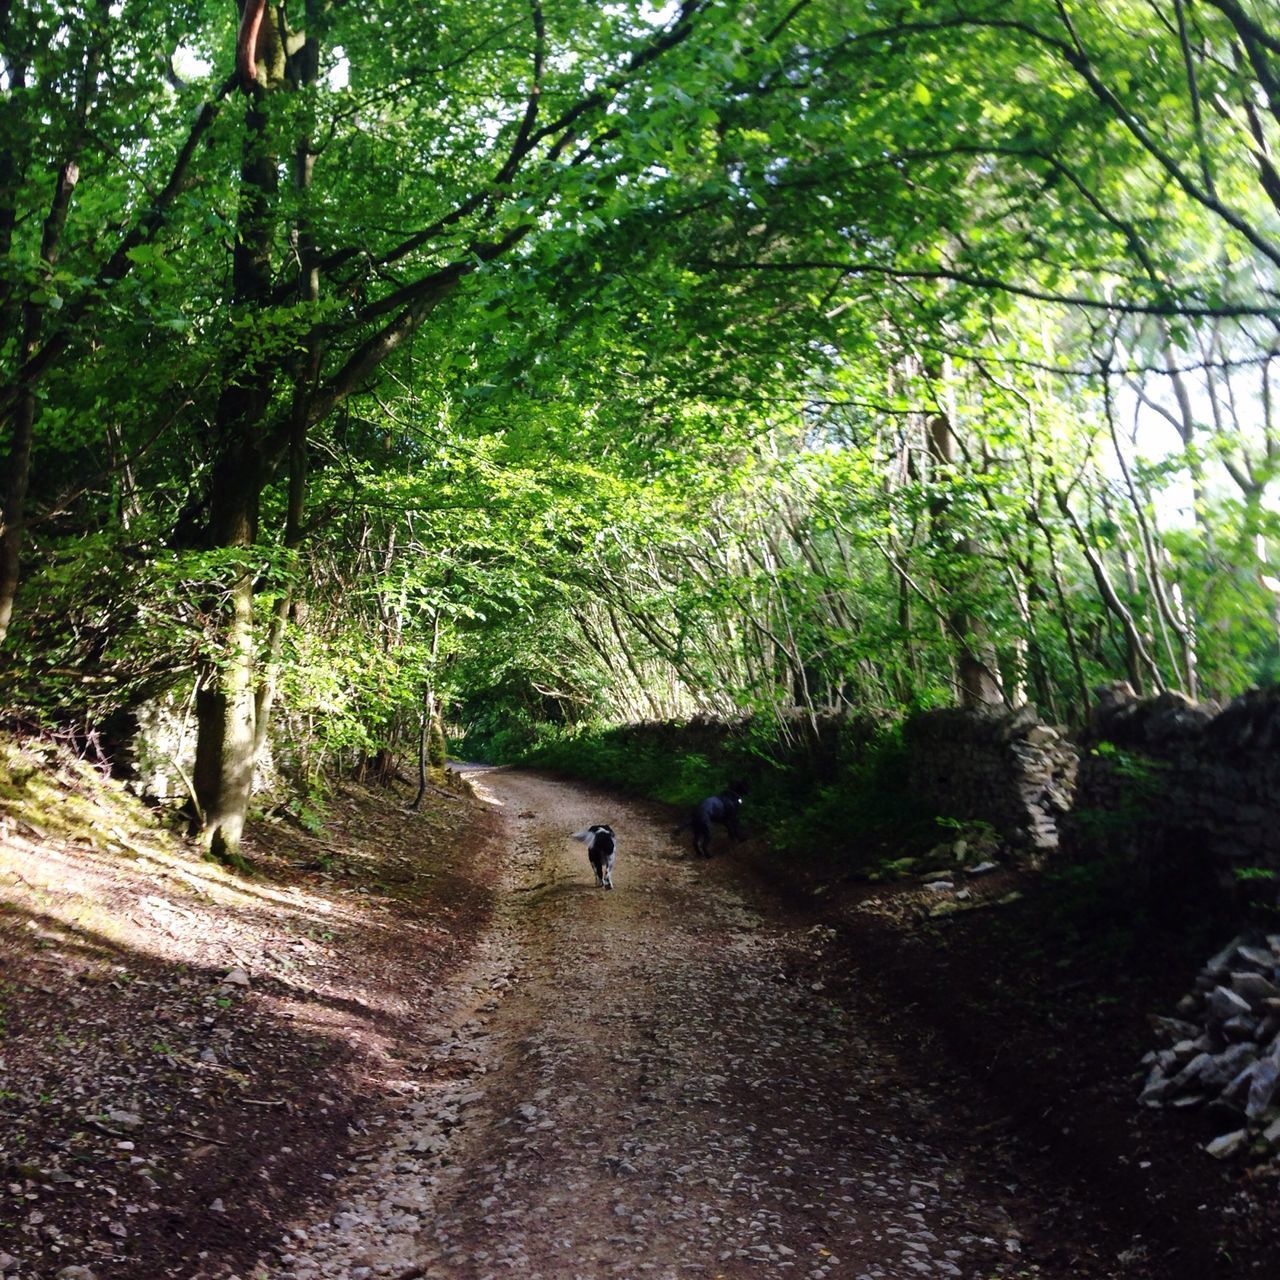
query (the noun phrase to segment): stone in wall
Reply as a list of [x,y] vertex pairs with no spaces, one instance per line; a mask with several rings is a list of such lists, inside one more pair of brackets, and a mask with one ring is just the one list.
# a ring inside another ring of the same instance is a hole
[[1107,852],[1127,855],[1146,870],[1156,888],[1170,881],[1171,868],[1184,876],[1200,866],[1213,881],[1234,892],[1244,885],[1256,898],[1259,887],[1274,900],[1280,876],[1280,688],[1252,690],[1223,707],[1195,703],[1175,691],[1140,700],[1126,684],[1119,683],[1096,690],[1097,700],[1084,736],[1075,812],[1067,826],[1067,844],[1085,857]]
[[948,709],[922,713],[908,720],[904,732],[909,751],[913,790],[939,815],[990,824],[1009,845],[1039,858],[1059,845],[1058,818],[1072,807],[1078,759],[1073,744],[1057,729],[1041,722],[1034,708],[1025,706],[1011,710]]
[[[184,804],[190,800],[190,784],[195,758],[196,724],[188,690],[151,699],[139,705],[131,715],[123,753],[113,760],[113,766],[134,793],[167,804]],[[255,768],[254,796],[270,795],[283,788],[272,743],[267,741]]]
[[1167,691],[1148,699],[1140,699],[1126,682],[1119,681],[1094,689],[1095,699],[1083,740],[1085,744],[1107,741],[1117,746],[1168,752],[1199,736],[1218,711],[1216,703],[1198,704],[1177,691]]

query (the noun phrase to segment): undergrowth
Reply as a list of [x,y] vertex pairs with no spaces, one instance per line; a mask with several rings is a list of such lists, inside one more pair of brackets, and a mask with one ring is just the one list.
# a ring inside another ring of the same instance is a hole
[[104,844],[109,841],[111,825],[127,830],[151,824],[140,802],[110,781],[97,768],[60,745],[33,737],[20,740],[0,731],[0,816],[18,823],[37,834]]

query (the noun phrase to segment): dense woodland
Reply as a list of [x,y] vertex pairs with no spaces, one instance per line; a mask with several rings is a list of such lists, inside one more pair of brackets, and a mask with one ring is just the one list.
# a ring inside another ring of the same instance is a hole
[[704,715],[795,733],[829,713],[894,717],[916,707],[1034,702],[1053,719],[1077,720],[1100,679],[1221,698],[1278,675],[1280,520],[1280,17],[1270,0],[771,0],[666,4],[443,0],[422,4],[168,0],[0,3],[0,359],[4,360],[0,700],[22,721],[110,740],[157,700],[192,725],[191,809],[212,850],[235,852],[261,760],[304,789],[356,761],[416,752],[421,728],[446,720],[501,754],[545,729]]

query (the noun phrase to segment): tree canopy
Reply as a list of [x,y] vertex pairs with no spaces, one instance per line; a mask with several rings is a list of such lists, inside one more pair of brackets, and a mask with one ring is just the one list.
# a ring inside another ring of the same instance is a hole
[[1280,347],[1280,22],[1263,0],[955,0],[630,3],[204,3],[200,0],[0,4],[0,233],[5,485],[0,561],[0,681],[13,712],[98,728],[159,698],[193,709],[192,809],[211,846],[234,851],[263,749],[302,778],[337,759],[380,752],[444,713],[491,733],[542,722],[754,714],[782,725],[823,713],[1030,700],[1070,719],[1099,678],[1220,697],[1275,675],[1280,598],[1274,480],[1280,445],[1275,367]]

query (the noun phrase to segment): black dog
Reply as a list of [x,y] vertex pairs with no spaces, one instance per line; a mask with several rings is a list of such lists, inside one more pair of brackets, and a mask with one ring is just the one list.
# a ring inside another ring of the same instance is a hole
[[609,890],[613,889],[612,880],[612,871],[616,855],[616,840],[613,830],[607,825],[592,825],[580,832],[573,833],[572,838],[587,844],[589,859],[596,876],[597,885]]
[[695,808],[690,819],[673,831],[674,835],[692,827],[695,856],[711,857],[711,847],[712,823],[721,823],[736,842],[742,839],[738,818],[743,801],[748,789],[745,783],[734,780],[723,792],[703,799]]

